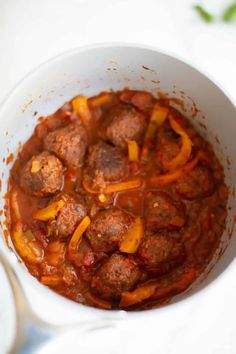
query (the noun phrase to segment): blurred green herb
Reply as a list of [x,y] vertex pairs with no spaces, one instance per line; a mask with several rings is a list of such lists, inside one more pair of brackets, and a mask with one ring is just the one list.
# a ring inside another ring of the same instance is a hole
[[209,23],[214,21],[214,16],[203,8],[202,6],[198,5],[194,5],[194,8],[204,21]]
[[227,8],[226,9],[224,13],[223,14],[223,20],[227,22],[230,22],[236,20],[236,2],[234,3]]

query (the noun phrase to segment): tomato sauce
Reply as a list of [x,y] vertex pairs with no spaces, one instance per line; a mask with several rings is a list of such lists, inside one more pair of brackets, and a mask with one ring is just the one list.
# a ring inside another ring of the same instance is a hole
[[91,98],[81,97],[73,99],[49,117],[41,118],[29,140],[23,145],[12,168],[9,179],[8,195],[10,212],[10,234],[16,250],[32,275],[58,293],[79,303],[107,309],[121,308],[131,310],[150,308],[168,302],[176,295],[186,290],[205,270],[219,245],[225,226],[228,190],[224,182],[224,172],[210,144],[202,138],[192,126],[190,121],[170,105],[168,99],[157,99],[148,92],[126,90],[118,92],[107,92]]

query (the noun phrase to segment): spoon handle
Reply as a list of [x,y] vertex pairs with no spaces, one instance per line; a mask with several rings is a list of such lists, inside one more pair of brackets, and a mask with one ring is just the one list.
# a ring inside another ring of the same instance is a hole
[[124,314],[121,310],[120,315],[110,316],[104,316],[100,319],[85,321],[81,321],[77,323],[62,325],[55,325],[44,321],[35,314],[30,305],[22,285],[13,267],[9,263],[2,253],[0,251],[0,261],[8,277],[13,294],[16,310],[16,329],[15,340],[8,354],[33,354],[36,349],[42,344],[57,335],[65,331],[73,330],[77,330],[81,332],[92,331],[103,328],[107,328],[116,327],[117,321],[124,320]]

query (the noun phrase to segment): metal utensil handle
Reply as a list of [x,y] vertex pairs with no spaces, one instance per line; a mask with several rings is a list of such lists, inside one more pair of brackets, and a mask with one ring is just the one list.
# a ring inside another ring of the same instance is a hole
[[96,320],[83,321],[67,325],[55,325],[44,321],[35,314],[30,305],[22,285],[14,269],[0,252],[0,261],[8,277],[13,294],[16,310],[16,331],[15,340],[8,354],[32,354],[36,348],[56,335],[64,331],[77,328],[81,331],[89,331],[97,329],[114,327],[117,320],[119,321],[124,319],[123,315],[116,317],[113,320],[110,315],[108,318],[104,317],[102,319]]

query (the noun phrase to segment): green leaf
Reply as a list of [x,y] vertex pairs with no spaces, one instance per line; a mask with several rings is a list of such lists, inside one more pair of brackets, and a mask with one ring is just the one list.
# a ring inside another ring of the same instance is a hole
[[223,14],[223,20],[227,22],[230,22],[236,20],[236,3],[234,3],[228,7]]
[[194,8],[196,11],[204,21],[209,23],[214,21],[214,16],[203,8],[202,6],[198,5],[194,5]]

